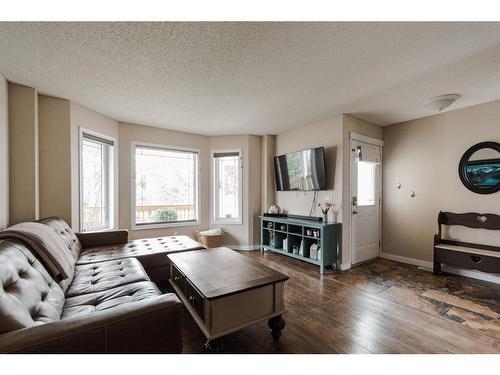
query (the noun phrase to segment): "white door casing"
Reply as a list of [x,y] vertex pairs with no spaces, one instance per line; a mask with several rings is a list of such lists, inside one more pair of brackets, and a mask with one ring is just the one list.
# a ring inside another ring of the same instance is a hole
[[361,141],[354,139],[351,135],[350,150],[350,180],[351,212],[350,216],[351,240],[351,265],[358,264],[380,256],[381,238],[381,188],[382,146],[380,141],[374,140],[373,144],[367,143],[368,139]]

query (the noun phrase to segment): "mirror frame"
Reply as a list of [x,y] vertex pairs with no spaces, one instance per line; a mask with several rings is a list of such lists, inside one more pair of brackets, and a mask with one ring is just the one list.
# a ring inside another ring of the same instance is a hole
[[465,152],[460,160],[458,170],[460,179],[466,188],[471,191],[475,193],[482,194],[491,194],[500,191],[500,184],[491,187],[485,188],[480,188],[471,183],[468,178],[466,169],[467,163],[471,156],[478,150],[487,148],[495,150],[500,153],[500,143],[495,142],[491,141],[487,141],[478,143],[472,146],[467,150]]

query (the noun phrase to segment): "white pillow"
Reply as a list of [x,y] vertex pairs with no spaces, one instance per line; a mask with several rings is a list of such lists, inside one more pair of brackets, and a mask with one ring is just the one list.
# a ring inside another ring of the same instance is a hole
[[221,228],[216,228],[218,229],[213,229],[199,232],[200,235],[209,236],[217,236],[223,234],[223,232]]

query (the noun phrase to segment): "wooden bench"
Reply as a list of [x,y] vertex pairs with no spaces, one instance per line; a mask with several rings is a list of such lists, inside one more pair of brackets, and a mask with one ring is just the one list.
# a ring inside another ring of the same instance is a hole
[[500,230],[500,215],[490,214],[440,212],[438,216],[438,233],[434,237],[434,258],[433,273],[437,274],[441,273],[441,264],[444,263],[462,268],[473,269],[489,273],[500,273],[500,247],[475,243],[465,242],[448,239],[443,239],[443,233],[442,229],[443,225],[449,226],[456,225],[474,228],[492,230]]

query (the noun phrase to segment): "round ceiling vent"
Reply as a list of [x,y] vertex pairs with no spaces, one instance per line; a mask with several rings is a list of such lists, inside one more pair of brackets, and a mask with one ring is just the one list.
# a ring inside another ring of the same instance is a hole
[[451,105],[461,97],[459,94],[447,94],[445,95],[441,95],[430,99],[423,105],[427,108],[433,111],[437,111],[440,112]]

